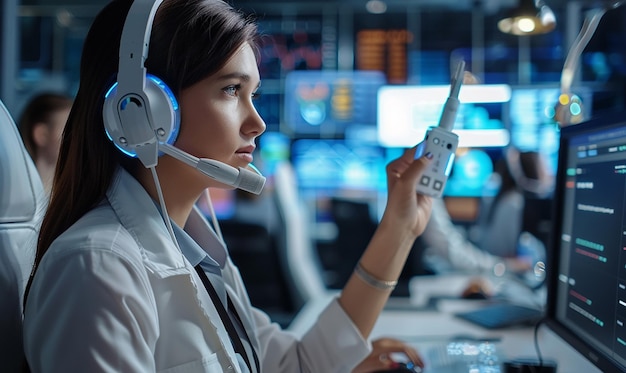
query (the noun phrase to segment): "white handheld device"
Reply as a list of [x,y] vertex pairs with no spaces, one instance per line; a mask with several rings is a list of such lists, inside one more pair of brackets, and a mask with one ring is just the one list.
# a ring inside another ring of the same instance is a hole
[[441,197],[446,183],[452,169],[453,164],[458,144],[458,135],[452,132],[459,104],[458,96],[463,81],[465,62],[461,60],[451,81],[450,94],[446,101],[438,126],[434,127],[429,127],[422,145],[422,151],[418,152],[417,157],[429,152],[433,155],[430,165],[423,173],[416,188],[418,192],[433,197]]

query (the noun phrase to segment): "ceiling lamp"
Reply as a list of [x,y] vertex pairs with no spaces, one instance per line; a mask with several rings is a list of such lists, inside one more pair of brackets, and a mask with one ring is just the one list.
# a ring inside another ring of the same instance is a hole
[[365,6],[368,12],[374,14],[382,14],[386,12],[387,10],[387,5],[384,1],[378,0],[368,0]]
[[505,33],[517,35],[531,35],[548,33],[554,29],[556,25],[556,19],[552,10],[545,4],[543,0],[520,0],[518,6],[507,13],[507,16],[498,22],[498,28]]

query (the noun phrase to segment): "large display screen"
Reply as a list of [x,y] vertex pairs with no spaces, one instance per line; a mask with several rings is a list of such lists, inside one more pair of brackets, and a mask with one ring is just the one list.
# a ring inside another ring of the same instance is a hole
[[[378,139],[383,146],[394,147],[412,147],[423,139],[427,129],[431,126],[437,126],[450,90],[449,85],[438,85],[434,86],[383,86],[378,93]],[[507,85],[467,85],[460,88],[459,99],[460,103],[453,131],[459,135],[459,147],[499,147],[506,146],[509,142],[506,105],[511,100],[511,88]]]
[[555,204],[554,235],[552,242],[551,261],[548,267],[550,272],[548,320],[550,325],[575,347],[604,371],[626,371],[626,365],[626,214],[626,114],[621,113],[610,117],[596,118],[590,122],[563,128],[561,135]]
[[386,83],[384,75],[380,72],[372,71],[295,71],[288,74],[285,80],[284,124],[295,137],[342,137],[349,126],[369,126],[373,128],[376,126],[377,108],[376,101],[378,89]]

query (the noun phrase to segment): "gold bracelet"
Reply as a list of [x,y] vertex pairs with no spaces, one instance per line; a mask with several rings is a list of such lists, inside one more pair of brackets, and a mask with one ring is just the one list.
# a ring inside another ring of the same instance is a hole
[[362,267],[360,261],[356,266],[354,270],[358,277],[362,279],[365,283],[375,288],[382,290],[393,290],[397,284],[397,281],[384,281],[376,278],[369,273]]

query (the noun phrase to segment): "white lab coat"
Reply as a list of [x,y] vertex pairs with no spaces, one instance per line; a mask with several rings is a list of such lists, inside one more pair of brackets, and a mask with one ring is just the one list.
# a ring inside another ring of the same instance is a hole
[[[240,365],[220,318],[195,270],[173,243],[155,204],[137,181],[124,170],[120,170],[107,194],[107,198],[54,241],[40,264],[28,297],[24,326],[25,352],[33,372],[246,372],[247,368]],[[299,341],[294,335],[282,330],[261,311],[252,307],[240,276],[224,248],[219,245],[211,245],[210,256],[221,264],[224,282],[260,360],[262,371],[267,373],[292,372],[348,372],[370,353],[371,346],[361,335],[335,299],[321,314],[317,323]],[[187,224],[196,226],[192,235],[195,240],[211,240],[213,236],[205,219],[194,209]]]

